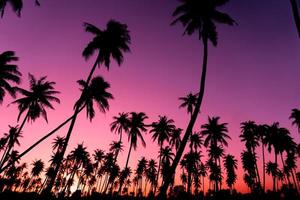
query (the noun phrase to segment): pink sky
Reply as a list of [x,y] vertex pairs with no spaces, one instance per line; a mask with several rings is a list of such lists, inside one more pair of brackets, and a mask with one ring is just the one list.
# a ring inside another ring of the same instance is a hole
[[[179,25],[170,27],[171,15],[178,1],[155,0],[149,1],[134,0],[130,1],[116,0],[86,0],[84,4],[81,0],[73,0],[73,5],[67,0],[44,0],[41,7],[36,7],[26,0],[21,18],[17,18],[8,7],[3,19],[0,19],[0,52],[13,49],[20,58],[18,64],[23,76],[23,87],[27,88],[27,77],[28,71],[38,77],[47,75],[50,80],[57,82],[56,89],[60,91],[61,105],[55,105],[56,110],[48,110],[49,124],[42,119],[25,125],[19,151],[23,150],[58,124],[71,115],[74,102],[80,96],[76,80],[86,77],[94,61],[94,57],[87,62],[80,56],[83,49],[92,36],[83,31],[82,22],[89,22],[103,29],[108,19],[115,19],[128,25],[132,39],[131,54],[125,54],[125,60],[120,69],[114,62],[109,73],[103,68],[96,70],[96,75],[102,75],[111,85],[110,92],[116,97],[110,104],[110,111],[105,114],[98,112],[91,124],[82,113],[78,119],[73,132],[68,151],[79,143],[84,142],[90,152],[97,148],[107,150],[112,140],[117,140],[118,136],[110,132],[109,124],[118,112],[144,111],[149,117],[148,123],[158,120],[158,115],[165,115],[175,120],[177,127],[185,128],[189,118],[184,109],[179,109],[178,98],[198,89],[202,59],[202,44],[195,37],[182,37],[183,28]],[[258,0],[248,1],[232,0],[224,9],[236,19],[239,25],[235,27],[219,26],[219,44],[217,48],[210,46],[206,90],[202,107],[195,130],[200,130],[200,125],[207,121],[207,116],[221,116],[221,122],[227,122],[231,139],[226,152],[234,155],[240,160],[240,154],[245,146],[239,141],[240,121],[253,120],[259,123],[271,123],[277,121],[291,131],[296,142],[300,143],[300,136],[288,118],[292,108],[300,108],[300,87],[299,80],[300,46],[293,20],[289,3],[284,0],[262,2]],[[2,117],[0,128],[0,135],[8,130],[8,125],[16,125],[18,112],[15,105],[7,106],[12,100],[6,97],[1,109]],[[152,142],[150,134],[146,134],[147,149],[138,145],[138,151],[132,153],[130,164],[133,169],[139,157],[157,158],[158,145]],[[36,158],[41,158],[45,161],[49,160],[53,136],[25,157],[24,161],[30,162]],[[243,168],[239,164],[237,188],[241,191],[247,191],[242,179]],[[119,165],[124,167],[129,145],[126,138],[124,152],[120,154]],[[66,134],[66,128],[57,133],[62,136]]]

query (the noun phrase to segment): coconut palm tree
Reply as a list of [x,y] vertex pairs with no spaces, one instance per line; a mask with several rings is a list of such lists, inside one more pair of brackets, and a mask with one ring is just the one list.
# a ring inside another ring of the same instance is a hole
[[[152,128],[150,131],[150,133],[154,134],[152,136],[153,141],[157,141],[158,144],[160,148],[159,151],[162,152],[164,141],[169,142],[169,139],[171,135],[175,129],[174,121],[173,119],[169,119],[165,116],[159,116],[159,120],[157,122],[153,122],[152,124]],[[159,160],[157,178],[157,182],[158,182],[161,164],[161,156],[159,156]],[[156,192],[156,190],[157,184],[154,190],[154,195]]]
[[256,171],[255,169],[256,157],[257,156],[253,155],[252,151],[250,151],[246,150],[241,153],[241,157],[243,168],[245,172],[244,176],[244,180],[245,182],[252,191],[253,191],[255,185]]
[[98,106],[99,110],[104,113],[109,109],[109,105],[108,101],[113,98],[112,94],[107,91],[110,87],[110,84],[103,79],[102,77],[98,76],[94,78],[93,78],[88,86],[86,82],[82,80],[78,81],[79,85],[83,88],[81,88],[82,92],[81,96],[74,106],[75,111],[74,116],[75,115],[71,122],[65,141],[64,145],[60,154],[59,164],[55,167],[55,171],[54,175],[56,175],[51,179],[49,184],[45,191],[46,192],[50,192],[53,186],[55,177],[56,177],[59,170],[60,164],[66,151],[67,145],[74,127],[77,115],[75,113],[78,113],[80,107],[81,108],[86,108],[87,116],[91,121],[95,115],[95,111],[93,107],[93,106],[95,102]]
[[196,105],[197,99],[197,94],[194,94],[190,92],[189,94],[188,94],[184,97],[180,97],[179,100],[183,102],[180,104],[179,108],[185,108],[187,109],[187,113],[191,115],[192,116],[194,109]]
[[43,172],[45,164],[44,163],[40,158],[39,160],[37,160],[33,161],[32,166],[33,166],[31,170],[31,181],[30,181],[32,184],[33,178],[39,177],[42,172]]
[[123,151],[123,148],[124,146],[121,141],[114,141],[110,144],[110,148],[109,151],[113,153],[115,155],[115,159],[116,157],[119,153],[119,152]]
[[19,138],[22,137],[22,132],[18,132],[19,128],[18,126],[12,127],[14,126],[9,126],[9,131],[8,133],[4,133],[3,139],[5,142],[4,144],[3,142],[3,147],[4,151],[2,155],[2,157],[0,163],[0,169],[4,164],[4,163],[8,161],[11,156],[11,152],[12,152],[15,145],[20,145]]
[[[13,61],[18,61],[18,57],[15,56],[15,52],[11,51],[6,51],[0,54],[0,102],[1,104],[7,91],[11,96],[15,98],[15,87],[11,85],[11,83],[18,84],[20,83],[22,74],[18,71],[18,66],[14,64],[10,63]],[[1,13],[1,8],[0,11]]]
[[263,171],[262,169],[263,175],[263,191],[265,192],[266,181],[265,176],[266,171],[265,168],[265,147],[268,143],[268,125],[264,124],[260,124],[262,125],[257,125],[257,131],[259,139],[261,144],[262,150],[262,165]]
[[234,183],[236,182],[237,178],[236,171],[234,170],[237,170],[237,161],[234,157],[234,156],[229,154],[224,157],[224,165],[227,173],[227,177],[226,182],[228,186],[231,190],[232,191]]
[[177,151],[180,145],[181,141],[181,137],[182,129],[180,128],[175,128],[170,136],[169,141],[169,143],[172,148],[175,147],[176,152]]
[[190,152],[198,152],[198,148],[199,149],[202,147],[203,143],[202,135],[200,135],[200,132],[193,132],[195,133],[191,134],[190,139]]
[[[128,115],[130,114],[126,113],[122,112],[123,113],[119,113],[119,116],[115,116],[113,117],[114,121],[110,124],[111,127],[111,131],[119,134],[120,135],[119,142],[120,143],[122,143],[122,134],[123,132],[127,133],[129,129],[129,120]],[[119,151],[116,155],[115,153],[115,160],[117,160],[118,155]]]
[[[245,142],[245,145],[248,151],[251,151],[253,155],[257,155],[256,154],[255,150],[258,145],[259,147],[259,138],[260,140],[258,133],[258,127],[254,121],[247,121],[241,123],[241,128],[242,134],[238,137],[240,137],[242,142]],[[260,186],[260,177],[258,169],[257,162],[255,162],[255,167],[256,171],[255,175],[256,177],[256,181]]]
[[[82,93],[74,108],[74,115],[71,122],[66,138],[66,142],[62,153],[64,156],[71,134],[73,129],[80,109],[79,104],[80,106],[84,99],[83,97],[90,93],[86,92],[88,86],[90,86],[90,82],[97,66],[100,66],[102,63],[108,70],[110,65],[110,59],[113,58],[120,66],[123,61],[123,53],[130,51],[129,45],[131,40],[128,29],[126,24],[123,24],[114,20],[110,20],[107,24],[105,30],[102,30],[93,25],[88,23],[84,23],[85,31],[90,33],[94,35],[94,38],[87,45],[83,51],[82,55],[86,59],[88,59],[97,52],[96,60],[86,80],[87,81],[81,81],[80,85],[84,83],[85,88],[83,88]],[[47,192],[50,192],[55,180],[51,180]],[[105,107],[99,107],[105,112]],[[93,104],[87,105],[87,109]],[[94,115],[88,114],[90,118]],[[57,175],[58,169],[55,170]],[[109,84],[104,84],[104,86],[107,85],[109,86]],[[100,100],[104,100],[103,98]]]
[[143,176],[147,175],[146,174],[146,171],[148,162],[145,157],[142,157],[139,161],[138,159],[137,167],[135,171],[136,176],[138,177],[138,189],[141,193],[142,192],[142,188]]
[[[132,148],[136,151],[138,138],[141,140],[142,146],[146,147],[146,144],[143,137],[143,132],[144,132],[148,129],[144,128],[146,127],[144,120],[145,120],[148,118],[145,113],[141,112],[131,112],[130,115],[129,122],[128,140],[130,143],[130,145],[126,162],[125,166],[125,170],[128,166],[129,160]],[[122,184],[120,184],[118,191],[119,195],[122,190]]]
[[231,25],[237,24],[235,22],[228,14],[218,11],[219,7],[224,5],[229,1],[218,0],[212,1],[200,0],[182,0],[180,5],[177,7],[173,13],[173,17],[176,19],[172,22],[172,26],[173,25],[179,22],[183,25],[185,30],[183,34],[191,35],[194,33],[196,33],[199,39],[203,41],[204,52],[202,68],[202,72],[199,91],[194,111],[187,127],[181,144],[178,150],[173,163],[169,171],[169,175],[166,181],[161,190],[161,195],[165,196],[169,185],[170,185],[173,175],[180,160],[182,156],[189,137],[192,131],[198,115],[201,105],[203,99],[205,86],[206,74],[208,55],[208,41],[211,41],[214,46],[218,45],[217,44],[217,38],[216,23]]
[[192,175],[194,175],[198,170],[198,165],[199,165],[201,161],[200,159],[201,157],[199,153],[195,151],[196,152],[189,152],[183,156],[183,162],[186,164],[184,165],[188,174],[187,181],[187,191],[190,195],[191,193],[192,179]]
[[292,109],[292,112],[289,118],[293,120],[292,123],[292,124],[297,126],[299,134],[300,132],[300,110],[295,108],[296,109]]
[[151,194],[154,190],[155,185],[157,182],[156,183],[157,171],[157,163],[154,159],[150,159],[148,162],[148,164],[146,170],[146,180],[151,183],[150,192]]
[[[229,135],[227,135],[228,130],[227,127],[227,123],[219,123],[219,121],[220,117],[211,117],[213,118],[208,117],[208,123],[201,126],[202,130],[201,132],[204,137],[205,137],[204,144],[205,147],[209,147],[209,154],[212,162],[214,162],[211,166],[214,168],[210,170],[216,175],[218,175],[220,169],[221,171],[221,163],[220,161],[223,154],[223,146],[228,146],[227,139],[231,139]],[[219,182],[215,182],[215,189],[217,192],[219,188],[218,186]],[[213,180],[219,180],[219,176],[213,176]]]

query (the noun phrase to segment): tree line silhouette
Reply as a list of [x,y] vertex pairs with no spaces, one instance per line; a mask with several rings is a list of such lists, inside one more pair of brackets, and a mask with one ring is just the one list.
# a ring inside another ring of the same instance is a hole
[[[32,122],[41,117],[47,121],[47,109],[54,109],[54,103],[60,103],[55,87],[56,83],[48,80],[46,76],[37,79],[34,75],[29,74],[29,90],[19,87],[22,76],[15,62],[19,60],[14,51],[6,51],[0,54],[0,103],[3,103],[6,93],[17,99],[10,104],[18,106],[19,112],[17,118],[21,125],[9,126],[9,130],[0,139],[0,150],[1,154],[0,167],[0,192],[25,193],[32,192],[37,194],[64,197],[70,196],[72,190],[76,190],[87,196],[98,194],[106,195],[133,196],[164,199],[168,197],[173,198],[182,198],[181,194],[187,194],[186,198],[191,197],[203,197],[205,192],[205,180],[209,180],[209,187],[206,195],[207,199],[214,198],[219,194],[224,195],[224,182],[228,188],[228,195],[236,195],[235,185],[237,178],[236,172],[238,165],[236,156],[224,153],[231,137],[228,132],[227,123],[222,123],[219,116],[209,117],[206,123],[200,126],[201,130],[196,131],[194,127],[199,113],[205,92],[206,74],[208,63],[208,52],[209,42],[217,47],[218,39],[217,24],[237,25],[236,21],[229,15],[217,9],[226,4],[228,0],[182,0],[173,13],[174,19],[170,25],[181,23],[184,28],[184,34],[188,35],[197,34],[199,40],[203,45],[203,56],[202,71],[199,86],[199,91],[189,93],[185,96],[178,98],[181,102],[179,107],[187,110],[189,121],[185,130],[175,126],[174,120],[160,115],[158,120],[151,123],[147,123],[148,116],[143,112],[122,112],[115,116],[111,125],[111,131],[119,135],[119,140],[111,143],[108,152],[98,148],[90,155],[83,143],[78,145],[66,156],[66,151],[78,116],[82,110],[86,110],[86,117],[92,121],[96,113],[94,103],[103,114],[109,110],[109,104],[114,96],[109,92],[110,84],[101,77],[93,75],[97,67],[104,66],[108,71],[112,59],[119,65],[123,64],[124,54],[130,52],[131,37],[127,25],[112,19],[107,24],[105,29],[101,29],[89,23],[84,23],[84,30],[93,35],[92,39],[83,50],[82,55],[85,59],[89,59],[92,55],[96,55],[96,59],[86,79],[77,81],[80,88],[80,95],[73,108],[73,115],[68,118],[22,153],[17,151],[16,147],[20,145],[19,139],[23,136],[23,128],[27,122]],[[253,121],[246,121],[241,123],[241,131],[240,140],[246,145],[241,155],[242,166],[244,170],[244,181],[254,195],[266,195],[266,174],[272,177],[274,196],[284,192],[285,197],[299,198],[300,186],[300,174],[297,170],[297,159],[300,155],[300,145],[295,142],[288,129],[281,127],[277,121],[272,124],[257,124]],[[67,124],[69,127],[65,136],[57,136],[53,142],[51,158],[48,165],[42,160],[34,160],[30,165],[32,170],[28,170],[28,164],[21,162],[21,158],[43,141]],[[131,152],[137,150],[139,145],[146,146],[143,136],[147,132],[151,133],[153,142],[159,146],[158,159],[141,157],[134,169],[129,164]],[[0,12],[3,17],[6,4],[10,3],[17,15],[21,14],[22,0],[5,0],[0,3]],[[130,142],[125,167],[119,166],[118,157],[123,150],[124,133]],[[300,130],[300,110],[295,108],[291,113],[290,118],[293,124]],[[176,185],[175,180],[176,170],[179,166],[181,185]],[[262,154],[262,166],[259,166],[257,152],[260,146]],[[265,161],[266,149],[269,154],[274,156],[274,161]],[[207,152],[208,156],[207,160],[203,160],[203,151]],[[17,98],[16,94],[22,96]]]

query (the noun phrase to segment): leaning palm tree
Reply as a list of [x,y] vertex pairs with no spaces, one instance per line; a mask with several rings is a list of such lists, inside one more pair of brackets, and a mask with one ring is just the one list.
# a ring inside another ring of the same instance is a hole
[[[86,82],[82,80],[78,81],[79,85],[83,88],[81,88],[82,92],[81,96],[74,106],[75,112],[76,114],[79,110],[79,108],[86,108],[86,109],[87,116],[91,121],[95,115],[95,111],[93,106],[95,102],[97,104],[100,111],[104,113],[109,109],[109,103],[108,101],[113,98],[112,94],[107,91],[110,87],[110,84],[103,79],[102,77],[98,76],[91,80],[91,82],[88,86]],[[70,125],[65,141],[64,145],[61,152],[60,153],[60,158],[58,164],[55,168],[54,176],[51,179],[49,184],[45,191],[46,192],[50,192],[52,187],[53,187],[54,181],[59,170],[60,165],[64,155],[65,154],[68,143],[69,140],[76,121],[76,117],[74,117]]]
[[192,35],[195,32],[198,36],[199,40],[202,40],[204,48],[204,52],[202,68],[202,72],[199,91],[194,111],[185,132],[182,142],[169,171],[169,175],[167,179],[162,188],[161,192],[162,196],[164,196],[171,182],[173,175],[180,160],[182,156],[187,142],[190,134],[192,131],[198,115],[200,109],[204,94],[206,74],[208,55],[208,41],[211,41],[214,46],[218,45],[217,44],[217,38],[216,23],[220,23],[230,25],[234,25],[235,21],[227,14],[216,10],[221,6],[225,5],[229,1],[219,0],[210,1],[206,0],[180,0],[181,4],[177,7],[172,16],[176,18],[172,23],[172,25],[181,22],[185,29],[184,34]]
[[11,51],[6,51],[1,54],[0,55],[0,103],[2,103],[5,95],[7,91],[12,97],[15,97],[15,87],[10,84],[11,83],[19,84],[21,80],[21,75],[22,75],[18,70],[18,69],[17,65],[13,64],[10,63],[13,61],[18,61],[18,57],[15,56],[15,52]]
[[[149,133],[153,133],[152,137],[153,141],[157,141],[160,148],[159,151],[162,152],[164,142],[166,141],[168,142],[171,135],[176,127],[175,127],[173,119],[169,119],[165,116],[159,116],[159,118],[158,122],[153,122],[152,124],[152,128]],[[159,157],[158,171],[157,175],[157,179],[156,181],[158,182],[159,175],[160,171],[161,163],[161,153]],[[154,195],[156,192],[157,183],[154,190]]]
[[[141,112],[131,112],[130,115],[131,115],[129,119],[130,119],[129,126],[128,136],[128,140],[130,143],[130,145],[126,162],[125,167],[127,170],[129,161],[132,148],[132,146],[135,151],[137,147],[137,143],[138,139],[140,139],[144,147],[146,146],[146,142],[144,141],[143,134],[146,130],[144,120],[146,120],[148,118],[145,113]],[[118,192],[120,193],[122,190],[122,184],[120,184]]]
[[300,110],[295,108],[296,109],[292,109],[292,112],[289,118],[293,120],[292,123],[292,124],[297,126],[299,134],[300,132]]
[[[81,96],[79,100],[75,105],[74,110],[74,115],[71,122],[66,138],[66,142],[63,150],[61,155],[64,155],[78,114],[80,110],[79,104],[80,106],[83,99],[81,98],[87,94],[86,90],[88,86],[89,86],[96,67],[102,64],[108,69],[110,65],[110,59],[112,58],[117,61],[118,65],[121,65],[123,61],[123,53],[130,51],[129,44],[131,39],[126,24],[122,24],[114,20],[111,20],[107,23],[106,30],[102,30],[93,25],[88,23],[84,23],[85,31],[91,33],[96,36],[90,41],[84,50],[82,54],[84,58],[88,59],[96,52],[98,52],[95,62],[86,80],[80,82],[85,84]],[[55,180],[51,180],[46,192],[50,192]],[[103,106],[99,108],[103,111],[106,109],[103,110]],[[57,175],[58,169],[55,170]],[[93,105],[90,103],[89,107]],[[93,116],[91,114],[89,117]]]

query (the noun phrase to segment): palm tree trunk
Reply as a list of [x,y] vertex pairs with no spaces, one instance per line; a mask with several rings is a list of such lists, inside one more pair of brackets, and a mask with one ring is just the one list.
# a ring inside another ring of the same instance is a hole
[[[273,191],[276,192],[276,177],[274,174],[273,179]],[[276,168],[278,166],[277,155],[276,151],[274,150],[275,156],[275,160]]]
[[205,185],[204,180],[204,176],[202,176],[202,182],[203,186],[202,184],[203,190],[203,195],[205,195],[205,187],[204,183]]
[[262,142],[262,151],[263,165],[263,192],[265,192],[265,154],[264,149],[264,145]]
[[203,59],[202,72],[200,84],[200,90],[198,96],[197,102],[195,106],[194,112],[188,125],[181,143],[169,171],[165,181],[161,188],[160,197],[161,198],[162,198],[166,197],[166,193],[170,184],[172,180],[173,175],[175,172],[177,166],[182,156],[189,137],[189,136],[193,129],[195,123],[197,119],[198,113],[199,113],[204,94],[205,88],[206,72],[207,68],[208,50],[208,40],[207,36],[204,36],[203,38],[204,52]]
[[299,180],[298,182],[297,179],[295,177],[296,173],[295,169],[291,169],[291,172],[293,176],[293,180],[298,191],[299,194],[300,192]]
[[[160,154],[159,157],[159,162],[157,174],[156,181],[154,189],[154,196],[156,194],[158,183],[160,171],[161,163],[161,153],[158,154]],[[161,142],[160,148],[160,152],[162,152],[162,144]]]
[[[42,142],[56,132],[60,129],[70,121],[72,120],[75,115],[74,113],[73,115],[66,120],[50,132],[44,136],[28,148],[18,156],[16,160],[18,160],[20,159],[28,153]],[[12,161],[2,168],[0,168],[0,173],[2,173],[2,172],[13,164],[15,163]],[[85,106],[84,104],[78,111],[78,113],[82,111]]]
[[290,0],[290,1],[292,8],[293,15],[296,26],[298,32],[299,38],[300,36],[300,18],[299,14],[298,7],[296,0]]
[[[285,165],[285,161],[284,163],[282,152],[280,152],[281,162],[282,160],[283,171],[286,171],[284,170],[286,166]],[[291,184],[289,177],[289,173],[287,170],[285,174],[284,176],[285,176],[287,180],[289,185]]]
[[[130,156],[132,148],[132,141],[131,141],[129,150],[126,163],[125,168],[126,169],[127,169]],[[120,183],[119,189],[118,192],[120,194],[122,189],[123,183]]]
[[[260,176],[259,172],[256,158],[255,161],[255,168],[257,177],[257,181],[258,181],[260,188],[261,186]],[[252,147],[252,152],[254,156],[256,155],[254,147]]]

